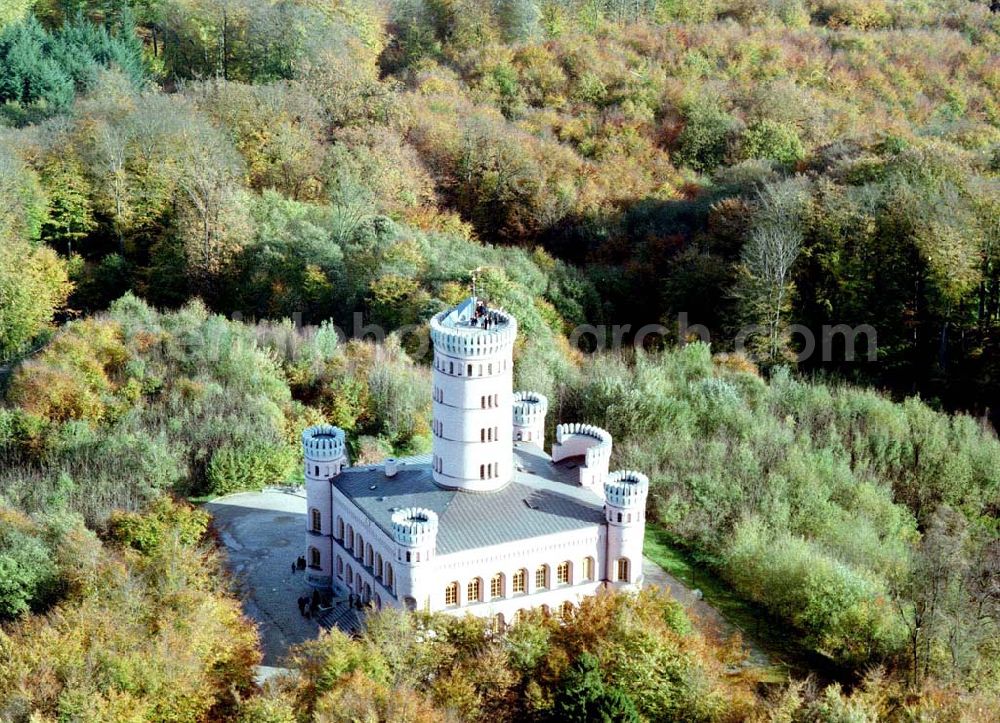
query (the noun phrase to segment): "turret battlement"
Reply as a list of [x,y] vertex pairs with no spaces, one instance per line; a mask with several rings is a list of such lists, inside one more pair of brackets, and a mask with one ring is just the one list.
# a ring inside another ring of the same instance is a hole
[[502,309],[489,308],[484,304],[471,297],[455,308],[438,313],[430,321],[431,336],[435,350],[440,353],[463,358],[470,358],[494,356],[503,352],[512,345],[517,333],[517,321],[512,315]]
[[409,547],[419,547],[427,545],[433,547],[438,527],[438,516],[434,511],[424,508],[415,507],[400,509],[391,514],[391,523],[394,539],[401,545]]
[[325,462],[333,461],[345,456],[346,444],[346,439],[344,431],[337,427],[327,424],[323,424],[309,427],[302,432],[303,451],[306,458],[310,460]]
[[520,426],[529,426],[544,420],[548,410],[548,400],[546,396],[536,392],[528,391],[516,391],[513,396],[513,424]]
[[[585,451],[575,453],[584,454],[586,466],[591,467],[609,463],[612,451],[612,435],[605,430],[593,425],[581,423],[567,423],[556,426],[556,443],[561,447],[585,446]],[[560,458],[567,456],[567,454],[561,454]]]
[[604,495],[607,504],[616,508],[627,509],[644,508],[649,488],[649,481],[647,476],[637,471],[626,470],[613,472],[604,483]]

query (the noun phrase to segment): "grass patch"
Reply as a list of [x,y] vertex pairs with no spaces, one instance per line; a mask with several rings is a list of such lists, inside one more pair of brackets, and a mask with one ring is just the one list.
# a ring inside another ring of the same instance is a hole
[[770,657],[775,664],[766,669],[764,682],[784,682],[789,676],[802,677],[812,674],[822,681],[848,683],[855,679],[852,673],[836,665],[828,658],[801,644],[795,631],[787,624],[772,617],[765,609],[743,598],[707,565],[677,543],[667,531],[652,524],[647,524],[645,529],[644,555],[688,587],[702,591],[704,600],[721,614],[724,618]]

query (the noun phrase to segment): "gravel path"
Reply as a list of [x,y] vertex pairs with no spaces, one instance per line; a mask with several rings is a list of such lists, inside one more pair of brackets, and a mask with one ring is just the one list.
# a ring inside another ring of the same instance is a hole
[[682,582],[672,576],[650,559],[644,557],[643,562],[644,586],[654,585],[667,589],[675,599],[687,608],[700,630],[722,641],[737,633],[741,635],[743,644],[748,653],[748,663],[760,667],[769,667],[773,662],[765,651],[745,632],[725,619],[720,612],[705,601]]

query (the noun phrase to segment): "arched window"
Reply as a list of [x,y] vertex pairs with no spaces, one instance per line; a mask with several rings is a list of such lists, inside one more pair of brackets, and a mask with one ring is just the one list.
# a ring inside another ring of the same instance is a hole
[[339,554],[336,558],[336,573],[339,577],[343,577],[343,561]]
[[353,587],[353,571],[349,564],[346,568],[346,582],[349,587]]
[[363,561],[365,546],[363,538],[360,533],[356,533],[356,546],[354,552],[357,558]]
[[313,508],[310,513],[311,528],[313,532],[321,532],[321,512],[317,509]]
[[383,575],[383,559],[380,553],[376,553],[375,558],[374,574],[377,579],[381,580]]
[[370,543],[368,543],[366,548],[365,563],[368,567],[372,567],[374,558],[373,549]]
[[445,591],[445,606],[458,606],[459,602],[459,584],[457,581],[453,581],[446,586]]
[[583,575],[585,580],[590,581],[594,581],[594,558],[587,556],[583,562]]
[[485,479],[485,465],[481,464],[480,467],[480,477],[481,479]]
[[379,593],[376,593],[374,597],[376,609],[381,610],[382,608],[382,601]]
[[467,584],[467,603],[481,602],[482,588],[482,582],[481,578],[475,577]]
[[343,541],[344,535],[344,522],[342,518],[338,516],[336,526],[336,539]]
[[321,566],[321,560],[320,551],[314,547],[309,547],[309,556],[310,566],[315,569],[319,569]]
[[562,585],[566,585],[570,584],[570,572],[571,566],[569,561],[563,561],[557,567],[557,584]]
[[512,579],[512,593],[517,594],[522,594],[526,592],[526,584],[527,570],[522,568],[515,572]]
[[493,631],[498,633],[503,631],[505,627],[504,618],[502,613],[498,613],[493,617],[492,626]]
[[617,565],[617,577],[618,581],[629,581],[629,560],[626,558],[619,558]]
[[545,590],[548,586],[548,565],[542,565],[535,570],[535,590]]
[[467,376],[471,377],[473,374],[473,365],[468,363],[467,368]]
[[348,524],[347,529],[347,534],[345,548],[349,550],[353,551],[354,545],[354,532],[352,526]]
[[490,595],[491,599],[496,599],[504,597],[504,577],[502,573],[497,573],[491,578],[490,589]]
[[386,563],[385,570],[385,580],[387,589],[391,592],[394,592],[394,573],[392,568],[391,563]]

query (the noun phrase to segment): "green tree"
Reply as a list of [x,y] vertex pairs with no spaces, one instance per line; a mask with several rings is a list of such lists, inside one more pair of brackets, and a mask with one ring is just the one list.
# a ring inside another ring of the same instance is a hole
[[552,720],[585,723],[592,721],[600,721],[610,723],[614,721],[623,721],[636,722],[640,719],[633,703],[623,691],[617,688],[605,686],[597,657],[584,651],[564,675],[557,692],[552,712]]
[[40,537],[29,533],[29,525],[25,520],[11,519],[17,516],[0,509],[0,620],[15,618],[28,611],[31,607],[40,603],[56,584],[57,569],[49,549]]

